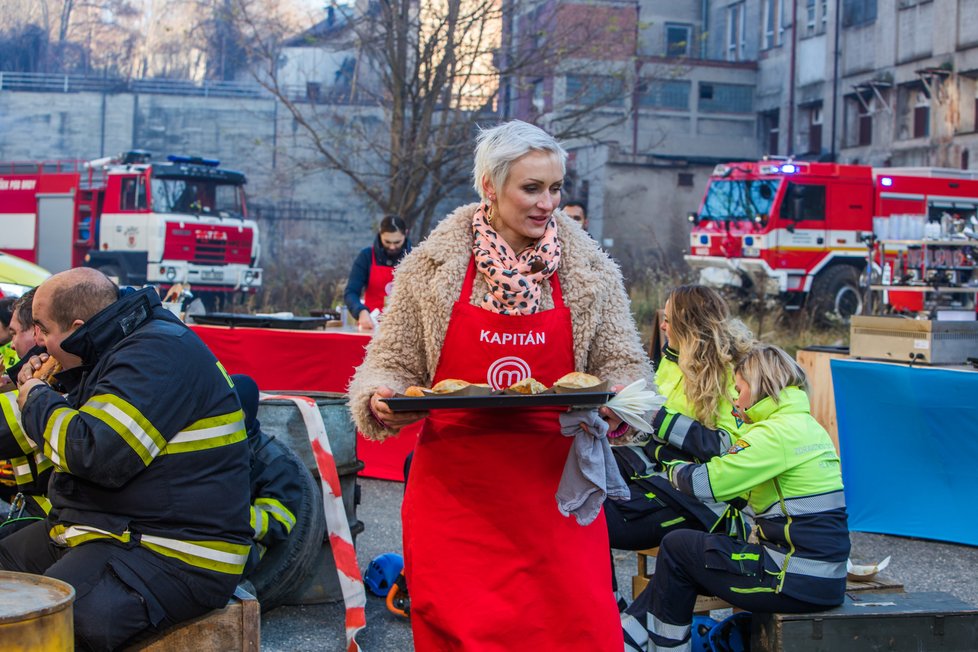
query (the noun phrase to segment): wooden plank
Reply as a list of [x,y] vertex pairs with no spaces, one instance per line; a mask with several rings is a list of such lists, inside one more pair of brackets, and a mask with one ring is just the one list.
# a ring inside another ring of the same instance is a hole
[[838,453],[839,449],[838,438],[838,426],[834,398],[834,391],[831,374],[830,363],[831,359],[848,357],[845,353],[818,351],[800,349],[796,355],[796,360],[805,371],[809,380],[809,392],[812,415],[828,433]]
[[242,599],[232,598],[227,606],[173,627],[161,633],[127,648],[127,652],[229,652],[233,651],[256,652],[260,651],[260,603],[251,596]]

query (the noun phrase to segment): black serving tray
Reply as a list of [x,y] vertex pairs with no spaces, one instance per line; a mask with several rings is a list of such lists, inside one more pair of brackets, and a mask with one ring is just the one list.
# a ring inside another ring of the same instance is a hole
[[432,395],[421,397],[396,397],[383,399],[393,412],[412,411],[425,411],[435,409],[479,409],[502,408],[525,408],[559,406],[588,407],[600,407],[614,396],[615,392],[570,392],[568,393],[544,393],[531,395],[500,393],[485,395]]
[[193,323],[205,325],[234,326],[261,328],[271,328],[295,330],[312,330],[323,328],[328,320],[324,317],[303,317],[281,318],[243,314],[216,312],[206,314],[192,315]]

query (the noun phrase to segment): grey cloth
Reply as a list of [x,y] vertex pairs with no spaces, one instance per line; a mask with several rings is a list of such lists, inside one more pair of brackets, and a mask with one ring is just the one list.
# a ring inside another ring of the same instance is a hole
[[559,416],[562,435],[575,438],[567,458],[556,494],[559,511],[566,516],[573,514],[579,525],[588,525],[596,519],[607,496],[620,501],[629,498],[630,493],[614,459],[607,436],[609,426],[600,416],[597,410],[580,410],[563,413]]

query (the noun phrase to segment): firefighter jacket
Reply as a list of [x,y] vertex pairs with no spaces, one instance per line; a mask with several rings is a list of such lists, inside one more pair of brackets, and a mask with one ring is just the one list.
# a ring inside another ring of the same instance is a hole
[[251,517],[252,535],[261,555],[270,547],[285,541],[296,523],[296,515],[301,507],[303,496],[303,489],[300,478],[295,475],[296,467],[280,454],[275,446],[269,446],[273,438],[263,432],[255,420],[255,427],[248,431],[248,441],[251,453]]
[[678,352],[667,348],[657,366],[655,376],[657,386],[666,401],[653,420],[653,437],[644,445],[617,446],[613,448],[623,476],[646,490],[646,495],[680,507],[697,518],[706,530],[746,538],[747,528],[737,508],[745,503],[740,499],[733,500],[733,507],[725,502],[699,499],[679,492],[669,482],[665,466],[676,461],[695,462],[708,460],[726,451],[732,443],[732,437],[745,427],[732,417],[732,404],[724,397],[718,402],[717,429],[711,429],[695,421],[693,409],[684,392],[682,372],[678,366]]
[[850,546],[839,458],[827,433],[812,417],[807,393],[797,387],[789,387],[783,391],[776,402],[768,396],[747,410],[747,416],[754,425],[740,436],[726,453],[705,463],[679,464],[669,469],[673,484],[681,491],[704,500],[726,500],[745,494],[749,505],[747,513],[753,516],[757,534],[767,556],[764,566],[777,575],[776,590],[792,597],[818,604],[834,605],[842,603],[846,581],[846,567]]
[[24,501],[24,511],[28,516],[43,517],[50,511],[50,503],[45,495],[53,464],[44,456],[40,447],[25,434],[21,421],[21,415],[17,400],[17,390],[0,394],[0,459],[9,460],[12,469],[16,493],[22,494]]
[[74,546],[95,539],[112,539],[124,546],[140,545],[187,570],[239,577],[249,557],[251,533],[249,526],[249,460],[243,416],[228,375],[200,339],[162,306],[154,288],[149,288],[124,296],[86,322],[60,344],[63,350],[80,357],[83,365],[60,373],[57,380],[68,390],[66,397],[43,385],[31,388],[22,413],[24,433],[39,445],[55,468],[47,492],[52,504],[50,537],[59,545]]

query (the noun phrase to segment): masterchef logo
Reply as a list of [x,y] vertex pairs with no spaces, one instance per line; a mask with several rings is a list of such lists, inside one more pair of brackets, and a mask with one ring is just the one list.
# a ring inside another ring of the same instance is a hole
[[531,376],[531,370],[529,364],[520,358],[515,356],[508,356],[499,359],[492,363],[489,368],[487,374],[487,380],[493,389],[499,390],[507,388]]

